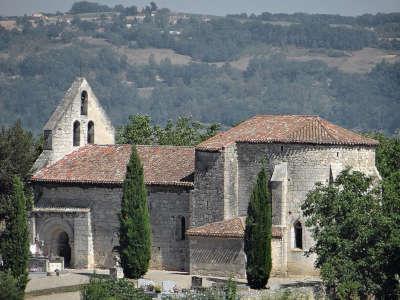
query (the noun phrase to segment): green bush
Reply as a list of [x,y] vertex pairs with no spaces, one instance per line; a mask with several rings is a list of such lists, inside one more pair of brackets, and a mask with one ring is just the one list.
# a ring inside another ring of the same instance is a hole
[[223,289],[217,288],[204,288],[204,289],[193,291],[188,291],[178,296],[174,295],[170,295],[164,296],[161,298],[164,300],[227,300],[226,295]]
[[194,291],[189,291],[185,292],[181,295],[165,295],[161,298],[164,300],[237,300],[241,298],[237,294],[237,285],[235,281],[230,277],[224,286],[215,287],[207,288],[201,288]]
[[0,299],[9,300],[18,300],[23,299],[23,292],[20,291],[19,286],[18,280],[13,277],[10,272],[0,272]]
[[112,300],[126,300],[130,299],[145,300],[151,299],[151,297],[147,296],[141,289],[136,289],[132,283],[125,279],[107,279],[96,277],[92,277],[89,284],[85,285],[82,291],[82,300],[97,300],[101,299]]
[[227,300],[234,300],[238,299],[237,292],[237,283],[232,279],[234,278],[230,277],[225,287],[226,299]]

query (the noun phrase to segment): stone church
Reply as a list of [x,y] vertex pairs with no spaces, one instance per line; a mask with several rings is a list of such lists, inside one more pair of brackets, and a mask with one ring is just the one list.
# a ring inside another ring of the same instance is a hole
[[[194,274],[221,276],[234,274],[239,277],[245,277],[245,255],[243,249],[244,224],[251,190],[261,166],[268,160],[273,209],[273,275],[285,276],[318,274],[313,265],[315,257],[307,257],[303,254],[313,243],[310,232],[305,228],[300,206],[307,194],[317,182],[326,183],[333,180],[344,168],[349,167],[379,178],[379,174],[375,166],[375,148],[378,142],[335,125],[317,116],[285,115],[259,115],[251,118],[228,130],[220,133],[195,147],[161,146],[136,146],[143,165],[151,219],[152,239],[151,269],[160,269],[186,271]],[[131,149],[130,145],[118,145],[114,143],[114,128],[87,81],[78,77],[44,127],[45,144],[43,152],[35,163],[35,171],[31,179],[35,194],[34,207],[31,216],[32,241],[42,241],[45,254],[63,256],[67,266],[74,268],[107,268],[113,265],[113,253],[118,245],[118,214],[120,210],[122,186]]]

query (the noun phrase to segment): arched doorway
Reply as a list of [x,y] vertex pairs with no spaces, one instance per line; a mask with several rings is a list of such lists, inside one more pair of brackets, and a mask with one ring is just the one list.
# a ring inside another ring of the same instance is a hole
[[54,238],[53,249],[53,254],[64,258],[64,264],[65,268],[70,267],[71,261],[71,250],[70,243],[68,235],[65,231],[59,231],[59,232],[55,234]]

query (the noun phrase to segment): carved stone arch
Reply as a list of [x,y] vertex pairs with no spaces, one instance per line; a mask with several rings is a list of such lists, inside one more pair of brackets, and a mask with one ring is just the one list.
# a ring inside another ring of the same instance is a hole
[[69,250],[69,254],[68,263],[73,264],[74,259],[73,255],[74,243],[74,232],[73,227],[68,221],[64,219],[59,216],[55,216],[47,219],[38,229],[38,234],[39,240],[44,241],[44,254],[49,255],[60,255],[58,248],[59,238],[66,235],[66,240],[68,244]]

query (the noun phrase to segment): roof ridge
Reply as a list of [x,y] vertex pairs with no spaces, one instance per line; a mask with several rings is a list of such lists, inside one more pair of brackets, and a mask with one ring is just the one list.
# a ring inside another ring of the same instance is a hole
[[325,121],[326,120],[318,116],[317,121],[322,128],[327,132],[328,136],[337,142],[338,141],[340,140],[338,139],[337,138],[324,123]]
[[74,95],[73,92],[77,90],[79,90],[79,88],[86,79],[82,77],[76,77],[69,88],[67,90],[62,97],[61,101],[60,101],[55,109],[52,113],[49,119],[44,126],[44,129],[54,129],[55,124],[59,122],[59,121],[62,117],[65,111],[69,108],[72,103],[74,99]]
[[[336,142],[339,141],[322,122],[321,123],[322,118],[318,116],[314,116],[310,118],[310,116],[306,116],[303,124],[291,132],[288,136],[290,140],[295,141],[299,141],[307,139],[317,139],[322,140],[326,137],[331,139]],[[308,133],[307,131],[308,128]]]
[[[195,147],[196,146],[179,145],[148,145],[138,144],[134,146],[137,146],[142,147],[163,148],[183,148],[194,149]],[[130,144],[120,144],[123,145],[132,145]]]

